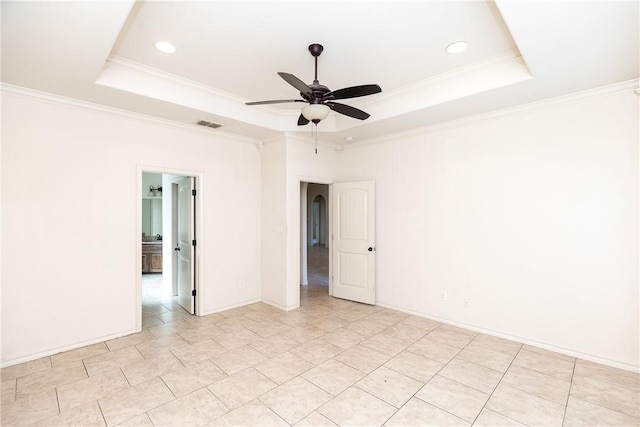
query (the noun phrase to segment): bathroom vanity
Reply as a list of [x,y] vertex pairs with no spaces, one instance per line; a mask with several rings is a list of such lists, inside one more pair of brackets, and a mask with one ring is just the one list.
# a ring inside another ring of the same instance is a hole
[[156,242],[142,242],[142,273],[162,273],[162,241],[158,241]]

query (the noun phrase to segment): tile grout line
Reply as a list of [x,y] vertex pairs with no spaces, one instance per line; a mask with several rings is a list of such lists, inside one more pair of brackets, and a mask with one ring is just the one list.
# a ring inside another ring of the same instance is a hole
[[[523,390],[514,385],[506,384],[504,385],[536,398],[544,400],[548,402],[553,403],[559,406],[563,405],[555,401],[551,400],[543,396],[537,395],[525,390]],[[543,375],[549,378],[571,383],[571,381],[564,380],[555,376],[546,374],[533,369],[522,366],[517,364],[513,365],[513,362],[509,365],[509,369],[512,365],[517,367],[529,370],[537,374]],[[506,370],[502,376],[506,375]],[[502,379],[498,382],[501,383]],[[473,363],[472,361],[468,363]]]
[[[488,410],[492,410],[490,408],[486,408],[487,403],[491,400],[495,391],[503,381],[504,377],[513,364],[513,363],[522,350],[524,345],[520,344],[520,348],[503,374],[491,393],[490,392],[489,397],[472,423],[472,426],[477,420],[477,419],[485,408]],[[496,411],[492,411],[507,418],[512,419],[512,418],[500,413]],[[521,422],[517,420],[513,420],[519,423]]]
[[[434,378],[437,374],[439,372],[447,365],[443,363],[443,366],[418,390],[393,413],[383,424],[383,425],[391,419],[396,414],[413,398],[417,398],[416,394],[430,382],[432,378]],[[409,351],[406,349],[416,342],[428,335],[432,331],[430,331],[415,341],[399,353],[394,356],[383,364],[382,366],[399,374],[415,380],[421,382],[421,381],[397,371],[390,367],[385,366],[388,362],[396,357],[401,353],[405,351]],[[438,328],[434,328],[434,330],[436,329]],[[416,353],[411,353],[414,354]],[[433,359],[428,359],[431,360]],[[362,390],[365,391],[367,390]]]
[[[426,384],[412,396],[419,400],[435,407],[449,414],[466,422],[468,421],[464,420],[460,417],[438,406],[431,403],[425,401],[416,395],[420,390],[421,390],[428,384],[444,369],[448,366],[451,361],[452,361],[466,348],[480,335],[478,334],[475,336],[456,353],[447,363],[443,364],[443,366],[428,380]],[[460,383],[454,380],[449,379],[448,377],[442,376],[443,378],[461,385],[483,393],[485,393],[481,391],[476,389],[465,384]],[[483,405],[483,407],[479,412],[476,418],[477,420],[477,417],[484,407]],[[435,327],[434,330],[438,329],[440,327]],[[427,359],[436,361],[433,359],[427,358]],[[472,425],[475,420],[474,418],[474,421],[470,424]],[[467,362],[470,363],[474,363],[472,362]],[[492,368],[488,368],[486,369],[490,369]],[[480,366],[482,365],[477,365]]]
[[56,397],[58,409],[58,414],[61,414],[60,401],[58,393],[58,390],[56,386],[55,391]]
[[[411,398],[406,402],[398,408],[394,405],[381,398],[374,395],[366,390],[362,389],[355,384],[349,387],[355,387],[359,390],[378,400],[379,400],[391,406],[394,410],[393,414],[382,423],[381,426],[385,425],[396,413],[400,411],[401,408],[405,406],[405,405]],[[332,422],[334,422],[339,425],[338,423],[328,417]]]
[[618,410],[607,407],[591,401],[580,398],[573,397],[575,398],[573,399],[579,400],[583,402],[589,403],[595,406],[606,409],[612,412],[615,412],[626,417],[629,417],[638,420],[640,423],[640,417],[636,417],[636,416],[625,413]]
[[105,426],[108,426],[107,420],[106,419],[102,408],[99,402],[99,399],[96,399],[96,403],[97,403],[102,416],[103,420],[105,424]]
[[177,400],[178,398],[173,391],[166,383],[164,379],[160,376],[156,377],[156,378],[160,379],[160,380],[164,385],[170,392],[174,397],[174,400]]
[[128,385],[129,385],[129,388],[131,388],[133,387],[130,382],[126,375],[125,374],[122,367],[119,367],[119,369]]
[[[602,379],[595,378],[591,376],[585,375],[577,375],[580,377],[594,381],[601,384],[612,387],[616,387],[624,389],[628,391],[639,393],[640,391],[640,385],[639,383],[639,387],[629,387],[625,385],[619,384],[613,382],[609,382]],[[577,358],[576,360],[576,365],[577,363]],[[640,374],[635,374],[639,375],[640,377]]]
[[[396,409],[396,410],[383,424],[383,426],[387,422],[394,416],[413,398],[415,398],[429,405],[431,405],[453,416],[462,420],[462,419],[456,415],[449,412],[430,403],[423,400],[416,396],[416,394],[426,386],[431,380],[437,376],[440,371],[441,371],[457,356],[475,339],[475,337],[472,339],[466,344],[446,363],[437,371],[434,374],[427,382],[408,399],[404,403],[401,407]],[[427,336],[433,331],[439,328],[439,327],[443,325],[441,323],[439,326],[435,328],[428,332],[420,338],[410,345],[408,346],[403,350],[395,356],[388,360],[390,360],[394,358],[403,351],[408,351],[407,349],[416,342],[423,338]],[[389,369],[401,375],[403,375],[409,378],[413,378],[399,372],[389,367],[386,368]],[[428,358],[424,356],[419,355],[416,353],[410,352],[412,353],[429,360],[433,360],[435,362],[439,362],[433,359]],[[388,363],[388,361],[384,364],[380,366],[383,366]],[[417,381],[421,382],[422,381],[416,380]],[[390,403],[385,401],[385,402],[390,404]],[[377,398],[381,400],[383,399]],[[362,390],[365,391],[366,393],[366,390]],[[464,421],[466,422],[466,420],[463,420]],[[376,368],[377,369],[380,367]],[[367,376],[369,375],[368,373]]]
[[82,364],[85,370],[86,375],[87,373],[87,378],[91,377],[90,376],[88,372],[87,368],[84,362],[85,359],[81,359]]
[[[284,384],[294,379],[299,377],[303,380],[308,382],[313,385],[326,392],[333,398],[329,400],[332,400],[337,397],[337,395],[335,396],[331,393],[319,386],[318,386],[312,382],[309,381],[302,377],[303,374],[326,362],[326,361],[334,359],[337,356],[354,347],[359,344],[355,344],[347,349],[343,349],[341,348],[342,351],[329,358],[321,363],[317,365],[312,362],[309,361],[297,354],[292,352],[292,351],[293,350],[299,347],[305,343],[300,343],[296,341],[296,340],[289,337],[286,337],[291,339],[297,343],[297,346],[294,347],[273,357],[269,357],[263,353],[262,353],[258,350],[254,348],[257,351],[267,358],[267,361],[287,352],[291,352],[293,353],[290,353],[312,364],[313,365],[312,367],[297,375],[282,384],[279,384],[272,380],[262,372],[255,368],[254,369],[266,378],[270,380],[276,384],[276,387],[267,391],[259,396],[251,400],[260,400],[261,403],[260,397],[261,397],[268,393],[272,390],[279,387]],[[363,372],[356,368],[350,366],[350,365],[346,364],[344,365],[349,366],[354,369],[361,372],[366,376],[368,375],[367,373]],[[381,365],[380,365],[373,370],[377,369],[385,363],[386,363],[386,361]],[[350,385],[347,389],[355,385],[355,383],[354,383]],[[269,337],[273,336],[278,335],[278,333],[274,334],[269,336]],[[339,393],[338,395],[343,393],[346,389]],[[268,338],[268,337],[260,337],[263,339]],[[290,326],[289,325],[282,322],[280,323],[282,323],[288,326]],[[266,405],[272,412],[271,408]],[[335,347],[339,347],[333,344]],[[307,342],[314,341],[312,340],[311,340]],[[248,367],[244,370],[249,369]],[[294,327],[290,327],[290,329],[292,328]],[[332,343],[326,342],[330,344]],[[318,408],[314,409],[317,410]],[[349,322],[352,323],[354,322]]]
[[[523,390],[513,385],[505,384],[505,385],[521,392],[539,399],[541,399],[559,406],[563,406],[562,404],[542,396],[537,395],[525,390]],[[568,381],[558,377],[551,375],[517,364],[513,365],[513,361],[509,367],[510,369],[511,365],[516,366],[520,368],[526,369],[541,375],[554,379],[566,382],[569,382],[571,388],[572,380]],[[605,407],[605,406],[594,403],[598,406]],[[502,382],[502,379],[499,381]],[[527,351],[526,349],[523,350]],[[575,370],[575,363],[574,368]],[[572,375],[573,378],[573,372]],[[568,402],[568,396],[567,399]]]
[[573,385],[573,382],[575,374],[575,370],[577,362],[577,359],[575,359],[573,365],[572,373],[566,400],[564,407],[563,415],[562,426],[564,426],[566,418],[568,403],[571,393],[571,389]]

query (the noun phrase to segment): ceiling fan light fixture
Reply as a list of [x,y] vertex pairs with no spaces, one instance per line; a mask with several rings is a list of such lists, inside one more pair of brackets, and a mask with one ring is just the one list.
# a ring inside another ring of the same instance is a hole
[[165,41],[159,41],[154,44],[155,48],[161,52],[169,54],[172,54],[176,52],[176,48],[170,43]]
[[320,121],[324,119],[329,115],[330,109],[327,105],[321,104],[308,104],[302,108],[301,112],[304,117],[310,121],[315,122],[316,120]]
[[462,52],[467,49],[468,45],[469,44],[465,41],[457,41],[447,46],[446,51],[449,53],[453,54]]

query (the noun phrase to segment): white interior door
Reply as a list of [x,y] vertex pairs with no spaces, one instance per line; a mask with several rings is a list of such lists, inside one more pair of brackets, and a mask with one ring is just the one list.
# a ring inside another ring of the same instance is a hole
[[368,304],[375,304],[375,184],[372,180],[363,182],[341,183],[332,184],[333,200],[332,230],[333,238],[332,251],[333,283],[333,296],[336,297]]
[[181,306],[191,314],[195,313],[195,267],[194,263],[195,255],[195,220],[194,215],[195,211],[194,207],[195,201],[195,179],[191,177],[185,177],[178,181],[178,234],[177,245],[175,249],[178,253],[178,301]]

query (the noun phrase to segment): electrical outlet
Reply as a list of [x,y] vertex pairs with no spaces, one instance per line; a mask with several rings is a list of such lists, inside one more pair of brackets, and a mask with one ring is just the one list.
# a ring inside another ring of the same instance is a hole
[[241,280],[239,282],[239,288],[244,288],[244,282],[245,281]]
[[467,298],[465,298],[464,301],[464,306],[465,308],[469,308],[471,304],[469,299]]
[[443,291],[440,294],[440,298],[442,302],[446,302],[447,300],[447,293]]

